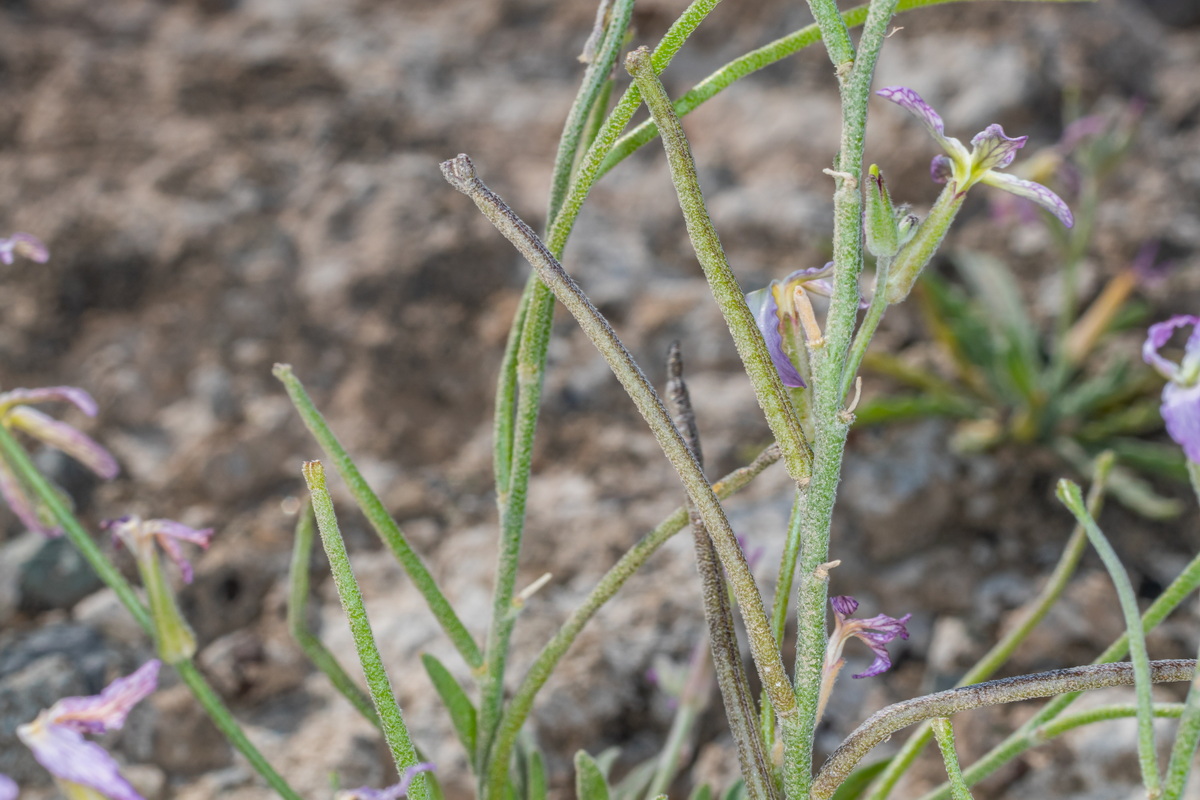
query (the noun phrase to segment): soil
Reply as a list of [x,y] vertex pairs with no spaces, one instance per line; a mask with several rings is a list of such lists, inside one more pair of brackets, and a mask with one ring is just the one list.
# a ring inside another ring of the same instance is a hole
[[[498,361],[528,268],[471,205],[441,179],[438,161],[468,152],[484,180],[535,228],[541,226],[557,138],[583,69],[577,58],[593,22],[594,5],[533,0],[175,0],[11,0],[0,7],[0,201],[4,231],[29,231],[48,243],[51,261],[0,267],[0,385],[85,387],[101,406],[95,421],[64,411],[117,455],[123,475],[105,484],[48,450],[37,461],[70,492],[87,524],[133,512],[219,529],[182,598],[200,640],[199,663],[266,755],[306,797],[329,797],[331,783],[383,786],[389,779],[381,740],[306,662],[285,628],[286,577],[304,460],[320,456],[270,369],[289,362],[480,642],[489,616],[496,522],[491,483],[491,409]],[[1155,319],[1195,310],[1200,296],[1200,15],[1190,0],[1107,0],[1093,4],[961,4],[904,13],[885,47],[876,84],[917,88],[961,139],[995,121],[1031,139],[1023,156],[1053,146],[1073,108],[1108,114],[1141,107],[1137,136],[1102,196],[1081,290],[1087,301],[1150,240],[1175,268],[1140,294]],[[1053,489],[1065,466],[1033,449],[952,453],[952,425],[937,420],[852,433],[835,527],[833,591],[858,597],[866,614],[914,615],[887,675],[838,685],[818,741],[824,753],[880,706],[952,684],[1036,591],[1071,529]],[[681,502],[677,480],[603,362],[565,314],[555,324],[518,586],[552,575],[520,616],[511,682],[619,554]],[[681,339],[711,475],[722,475],[750,458],[769,436],[691,251],[660,148],[651,145],[606,176],[590,197],[563,260],[658,384],[669,341]],[[745,289],[827,260],[832,224],[828,167],[838,144],[833,68],[818,46],[745,79],[685,119],[714,221]],[[690,542],[677,536],[582,634],[534,709],[532,731],[547,752],[554,797],[571,796],[573,752],[621,747],[618,772],[658,752],[673,714],[671,698],[647,676],[685,663],[703,629]],[[92,692],[152,655],[152,646],[66,548],[35,538],[0,511],[0,770],[19,779],[31,799],[53,796],[46,776],[14,741],[12,730],[55,697]],[[470,797],[472,780],[418,656],[429,651],[465,680],[469,673],[339,484],[334,494],[382,650],[411,730],[452,798]],[[147,799],[273,796],[204,721],[182,686],[164,672],[163,687],[110,743]],[[979,787],[977,797],[1127,798],[1139,793],[1133,733],[1117,725],[1034,750]],[[1123,628],[1107,576],[1090,556],[1060,606],[1005,669],[1009,675],[1088,662]],[[720,5],[662,77],[675,95],[732,58],[811,21],[802,4],[750,0]],[[975,191],[947,246],[1004,255],[1042,323],[1060,283],[1041,227],[996,223]],[[1152,598],[1200,548],[1196,514],[1151,523],[1111,503],[1102,518],[1143,597]],[[936,147],[903,112],[874,100],[867,158],[882,165],[895,197],[923,213],[936,195],[926,167]],[[777,466],[729,505],[736,528],[776,564],[791,494]],[[729,781],[737,766],[713,702],[673,797],[698,780]],[[322,558],[314,559],[313,627],[355,675],[352,645]],[[956,719],[963,759],[979,754],[1031,711],[1020,707]],[[1195,612],[1183,610],[1151,637],[1154,657],[1188,657],[1196,651]],[[877,346],[917,353],[929,337],[909,307],[887,316]],[[638,8],[632,44],[655,43],[684,4],[650,0]],[[900,791],[914,797],[938,779],[939,762],[923,762]],[[1159,490],[1190,501],[1182,486],[1162,483]],[[1110,346],[1138,349],[1133,332]]]

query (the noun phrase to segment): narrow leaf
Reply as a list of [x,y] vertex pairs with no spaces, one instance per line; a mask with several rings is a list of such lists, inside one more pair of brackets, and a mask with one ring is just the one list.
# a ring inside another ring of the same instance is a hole
[[473,763],[477,736],[477,725],[476,710],[466,693],[458,682],[438,659],[431,654],[425,653],[420,657],[435,689],[450,713],[451,721],[460,742],[466,750],[469,761]]

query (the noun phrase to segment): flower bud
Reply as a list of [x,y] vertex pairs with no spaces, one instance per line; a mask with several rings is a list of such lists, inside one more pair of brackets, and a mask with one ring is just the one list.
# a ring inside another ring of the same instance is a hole
[[901,245],[896,211],[877,165],[872,165],[869,171],[868,182],[865,194],[865,217],[864,221],[867,250],[878,258],[893,258]]

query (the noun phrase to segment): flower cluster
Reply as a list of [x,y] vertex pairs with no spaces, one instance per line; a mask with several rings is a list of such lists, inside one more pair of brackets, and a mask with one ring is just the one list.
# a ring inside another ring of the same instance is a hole
[[[94,440],[68,424],[56,420],[29,406],[33,404],[55,401],[71,403],[88,416],[95,416],[98,407],[92,397],[84,390],[67,386],[36,389],[17,389],[0,394],[0,423],[9,429],[22,431],[46,444],[65,452],[104,479],[113,479],[119,472],[119,467],[113,456]],[[0,493],[9,507],[29,530],[35,530],[52,537],[61,535],[61,529],[50,519],[44,518],[30,492],[8,464],[0,458]]]
[[[102,747],[85,739],[83,734],[101,734],[121,728],[132,708],[155,690],[160,662],[152,659],[132,674],[114,681],[98,695],[85,697],[69,697],[61,699],[31,722],[17,727],[17,735],[31,750],[36,760],[52,774],[67,796],[78,796],[77,787],[86,787],[114,800],[143,800],[120,774],[117,763]],[[0,780],[0,798],[4,798],[5,784]]]
[[[1190,463],[1200,464],[1200,317],[1189,315],[1179,315],[1151,326],[1143,348],[1143,359],[1167,379],[1162,396],[1161,412],[1169,434],[1183,449]],[[1184,356],[1178,365],[1158,354],[1176,330],[1190,325],[1192,329],[1186,342]]]

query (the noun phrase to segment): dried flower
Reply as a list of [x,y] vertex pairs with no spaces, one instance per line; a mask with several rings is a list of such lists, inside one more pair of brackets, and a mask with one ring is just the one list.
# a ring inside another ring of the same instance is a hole
[[808,357],[800,336],[802,332],[813,333],[816,325],[806,293],[830,297],[833,289],[830,279],[833,271],[833,261],[821,267],[798,270],[781,280],[772,281],[768,287],[750,293],[746,296],[747,302],[765,339],[769,353],[784,385],[793,388],[802,388],[807,385]]
[[143,800],[119,772],[117,764],[102,747],[83,738],[83,734],[99,734],[121,728],[132,707],[155,690],[160,662],[152,659],[132,674],[114,681],[98,695],[85,697],[70,697],[61,699],[31,722],[17,727],[17,735],[30,749],[37,761],[53,775],[68,796],[79,787],[86,787],[114,800]]
[[[1151,326],[1143,350],[1143,359],[1168,380],[1163,390],[1161,411],[1168,433],[1183,449],[1190,462],[1200,464],[1200,317],[1189,315],[1179,315]],[[1175,330],[1189,325],[1193,328],[1186,342],[1183,360],[1177,365],[1158,354],[1171,338]]]
[[14,264],[14,255],[20,255],[38,263],[45,263],[49,257],[48,249],[38,238],[32,235],[18,232],[6,239],[0,237],[0,261],[9,265]]
[[861,619],[849,619],[858,607],[858,602],[852,596],[835,596],[829,600],[835,614],[835,627],[827,644],[818,709],[819,720],[837,677],[845,662],[841,652],[850,638],[858,638],[874,652],[874,661],[864,672],[851,676],[856,679],[872,677],[882,673],[891,667],[891,660],[885,646],[896,638],[907,639],[909,635],[905,624],[911,617],[911,613],[897,619],[882,614],[871,618]]
[[934,158],[931,164],[931,174],[934,181],[940,183],[953,183],[956,193],[961,195],[976,183],[984,183],[1033,201],[1053,214],[1068,228],[1073,226],[1073,216],[1066,204],[1059,196],[1045,186],[998,171],[1009,166],[1029,137],[1008,138],[999,124],[989,125],[972,139],[970,152],[957,138],[945,136],[943,119],[914,91],[904,87],[890,87],[879,90],[877,94],[896,103],[914,114],[947,153]]
[[[88,416],[95,416],[98,407],[92,397],[82,389],[66,386],[58,386],[35,389],[16,389],[0,394],[0,423],[11,429],[20,430],[41,441],[64,452],[79,461],[102,478],[113,479],[119,472],[119,467],[113,456],[95,441],[72,426],[54,419],[28,406],[32,404],[55,401],[70,402]],[[61,536],[61,530],[48,518],[43,517],[29,490],[20,480],[9,465],[0,459],[0,493],[9,507],[28,528],[52,537]]]
[[422,772],[431,772],[436,769],[432,763],[422,762],[406,769],[400,781],[395,785],[379,790],[363,787],[354,790],[339,792],[336,800],[398,800],[398,798],[407,797],[408,790],[415,777]]
[[142,520],[134,514],[103,523],[102,528],[111,531],[115,542],[125,544],[134,555],[154,620],[156,640],[160,657],[171,664],[190,658],[195,653],[196,645],[194,634],[179,610],[174,595],[164,574],[156,545],[164,551],[180,570],[186,583],[193,579],[192,567],[184,556],[179,541],[186,541],[206,549],[213,534],[213,528],[198,530],[171,520],[162,519]]

